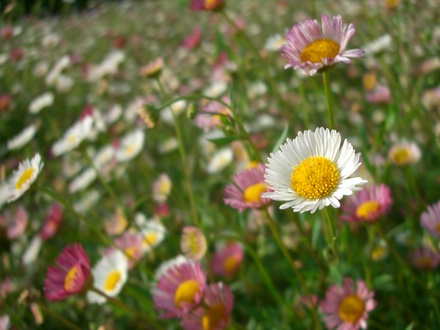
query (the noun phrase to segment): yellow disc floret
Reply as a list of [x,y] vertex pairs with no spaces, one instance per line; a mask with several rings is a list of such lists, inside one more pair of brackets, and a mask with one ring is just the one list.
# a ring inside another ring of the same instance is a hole
[[339,184],[340,178],[340,173],[336,164],[329,159],[321,156],[313,156],[305,159],[298,165],[294,167],[291,176],[291,187],[298,195],[307,199],[318,199],[327,197],[333,193]]
[[68,272],[65,278],[64,285],[64,289],[67,291],[71,291],[74,286],[76,277],[77,277],[78,268],[75,266],[73,266]]
[[105,280],[104,290],[108,292],[110,292],[114,290],[121,279],[122,276],[120,271],[118,270],[114,270],[108,275],[106,281]]
[[222,304],[215,304],[209,307],[209,308],[203,316],[202,320],[202,324],[203,330],[210,330],[217,329],[220,325],[222,321],[226,322],[227,321],[226,310],[225,306]]
[[198,292],[199,292],[200,286],[199,282],[195,280],[188,280],[180,284],[176,291],[174,299],[175,305],[177,308],[181,308],[181,304],[184,303],[188,303],[190,304],[195,302],[195,297]]
[[244,192],[243,198],[246,203],[261,202],[261,194],[263,194],[266,190],[266,186],[262,183],[258,183],[248,187]]
[[360,297],[355,294],[352,294],[345,297],[341,302],[339,306],[338,313],[342,321],[349,323],[356,323],[362,316],[365,310],[365,303]]
[[16,189],[19,190],[20,190],[25,183],[29,181],[33,174],[35,170],[35,169],[31,167],[27,169],[26,169],[19,178],[17,182],[16,183]]
[[335,58],[339,54],[340,46],[336,41],[328,39],[320,39],[316,40],[305,47],[302,52],[300,57],[302,62],[307,62],[318,63],[322,62],[323,59],[328,58]]
[[356,216],[361,219],[368,220],[373,220],[374,215],[381,209],[381,205],[379,202],[375,201],[366,201],[359,206],[356,211]]

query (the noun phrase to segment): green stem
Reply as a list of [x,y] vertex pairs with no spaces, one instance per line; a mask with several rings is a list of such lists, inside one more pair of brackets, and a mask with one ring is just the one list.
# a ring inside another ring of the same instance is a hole
[[[200,222],[198,217],[198,213],[196,207],[193,189],[192,190],[191,177],[185,152],[182,135],[176,114],[171,110],[174,125],[176,134],[178,141],[178,146],[182,164],[185,177],[184,185],[189,197],[192,214],[194,220],[194,224],[198,227],[200,227]],[[156,80],[158,84],[163,97],[167,98],[165,91],[162,84],[158,78]]]
[[56,319],[60,322],[66,327],[73,330],[82,330],[82,329],[66,319],[57,313],[53,311],[44,304],[41,302],[36,301],[37,304],[41,309],[52,317]]
[[325,216],[330,229],[330,235],[331,235],[329,244],[333,253],[333,254],[336,259],[336,261],[339,261],[339,255],[337,247],[337,240],[338,236],[336,226],[335,219],[334,217],[329,210],[327,206],[324,209]]
[[324,89],[326,97],[328,112],[329,123],[329,127],[330,129],[334,129],[335,125],[334,124],[334,119],[333,110],[332,97],[331,93],[330,82],[328,74],[325,70],[322,74]]
[[298,75],[297,74],[298,83],[298,87],[300,95],[301,101],[301,106],[303,110],[304,120],[305,129],[309,129],[310,127],[309,114],[309,108],[306,100],[304,86],[304,82],[302,78]]
[[312,312],[313,321],[316,329],[320,329],[320,325],[317,310],[317,308],[313,302],[312,295],[301,273],[295,265],[294,261],[291,257],[285,245],[280,236],[273,219],[271,215],[267,209],[264,209],[264,213],[266,217],[268,225],[277,244],[296,276],[301,286],[304,290],[309,300]]

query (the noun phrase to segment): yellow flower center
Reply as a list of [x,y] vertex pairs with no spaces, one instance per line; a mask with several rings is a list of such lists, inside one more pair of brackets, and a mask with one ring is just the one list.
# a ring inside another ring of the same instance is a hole
[[247,164],[246,169],[258,168],[256,167],[258,167],[260,163],[256,161],[251,161]]
[[20,190],[25,183],[27,183],[32,176],[35,170],[33,167],[29,167],[31,168],[26,169],[19,178],[17,182],[16,183],[16,189],[19,190]]
[[113,291],[121,279],[122,275],[120,271],[118,270],[113,270],[107,277],[104,287],[104,291],[109,292],[109,291]]
[[375,73],[369,72],[364,75],[362,80],[363,84],[365,90],[369,91],[373,90],[376,86],[377,82],[377,79]]
[[136,248],[134,247],[130,247],[124,250],[124,251],[128,258],[131,259],[135,259]]
[[239,263],[239,259],[235,256],[228,256],[223,263],[223,267],[226,273],[228,274],[232,274],[237,268]]
[[410,155],[411,157],[410,151],[406,148],[400,148],[396,150],[395,151],[392,155],[392,159],[395,163],[399,165],[403,165],[409,162],[410,162]]
[[356,216],[361,219],[368,220],[373,220],[374,213],[378,212],[381,208],[381,204],[379,202],[375,201],[366,201],[359,206],[356,211]]
[[371,256],[372,260],[375,261],[382,260],[386,255],[386,251],[384,247],[377,247],[372,251]]
[[223,321],[227,321],[226,309],[224,305],[222,304],[215,304],[211,306],[208,309],[205,313],[202,318],[202,324],[203,330],[210,330],[217,329],[221,323]]
[[355,294],[352,294],[345,297],[340,304],[338,312],[340,317],[342,321],[355,324],[362,316],[365,310],[365,302],[359,297]]
[[216,3],[220,0],[205,0],[204,3],[206,9],[211,10],[216,9],[216,8],[218,4]]
[[194,280],[188,280],[182,283],[181,283],[176,291],[174,299],[175,305],[177,308],[181,308],[181,304],[184,302],[185,303],[190,303],[188,304],[194,303],[195,299],[195,296],[199,291],[200,286],[198,281]]
[[73,134],[67,137],[67,144],[69,145],[73,145],[77,140],[77,135]]
[[144,243],[151,246],[155,244],[157,241],[158,236],[156,232],[152,232],[145,235],[144,239]]
[[438,223],[436,227],[436,230],[439,234],[440,232],[440,223]]
[[188,237],[188,244],[190,249],[193,254],[197,254],[198,253],[200,249],[199,248],[198,240],[197,239],[197,235],[194,233],[190,233]]
[[77,276],[78,268],[75,266],[73,266],[68,272],[65,278],[64,285],[65,292],[66,291],[71,291],[75,283],[74,282]]
[[127,157],[128,156],[129,156],[133,154],[135,150],[135,149],[134,145],[131,145],[127,146],[124,150],[124,151]]
[[427,256],[424,256],[417,259],[416,264],[417,267],[423,269],[428,269],[433,268],[433,261],[431,257]]
[[339,54],[340,46],[338,43],[333,40],[327,39],[320,39],[314,41],[305,47],[302,52],[300,57],[302,62],[307,62],[318,63],[322,62],[323,59],[328,58],[335,58]]
[[307,199],[320,199],[329,196],[336,189],[340,179],[340,173],[336,164],[327,158],[320,156],[313,156],[305,159],[293,169],[291,176],[291,187],[298,195]]
[[261,194],[265,192],[266,190],[264,183],[258,183],[248,187],[244,192],[244,201],[247,203],[261,202]]

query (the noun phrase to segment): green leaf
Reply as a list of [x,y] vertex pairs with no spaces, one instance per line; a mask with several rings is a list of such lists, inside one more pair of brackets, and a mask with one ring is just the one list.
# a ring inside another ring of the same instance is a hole
[[209,139],[207,140],[213,143],[217,146],[223,146],[235,141],[239,140],[243,140],[243,138],[238,136],[230,136],[226,137],[212,139]]
[[272,153],[277,151],[282,143],[284,143],[286,139],[288,131],[288,127],[289,127],[287,123],[286,123],[282,132],[275,145],[274,146],[273,150],[272,148]]

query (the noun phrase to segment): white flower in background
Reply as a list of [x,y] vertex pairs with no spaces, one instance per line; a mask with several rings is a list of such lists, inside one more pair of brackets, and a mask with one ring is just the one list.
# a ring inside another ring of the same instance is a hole
[[11,179],[9,183],[8,193],[8,197],[7,202],[11,202],[16,200],[20,197],[29,189],[32,184],[37,178],[40,172],[44,165],[41,161],[41,156],[37,153],[31,160],[27,159],[20,164],[18,169],[14,172]]
[[72,181],[69,185],[69,192],[72,193],[86,189],[97,177],[97,174],[94,168],[88,168],[85,170],[72,180]]
[[73,204],[73,208],[78,212],[81,213],[85,213],[92,207],[96,205],[101,197],[100,193],[97,190],[93,189],[92,190],[88,190],[87,194],[85,195],[78,201]]
[[392,41],[392,37],[388,34],[386,34],[382,36],[363,46],[362,49],[364,49],[366,56],[374,55],[374,54],[378,53],[383,50],[388,49],[390,48]]
[[106,145],[97,151],[92,158],[93,158],[93,163],[96,168],[99,169],[103,167],[109,163],[114,158],[115,154],[115,150],[113,146],[111,145]]
[[66,132],[63,137],[59,140],[53,145],[51,150],[53,155],[56,157],[61,155],[76,148],[81,142],[88,138],[90,134],[93,127],[94,119],[90,116],[86,116],[85,118],[77,122],[70,128]]
[[260,96],[264,95],[267,91],[267,87],[266,84],[260,81],[259,82],[251,83],[248,88],[247,93],[248,97],[251,99],[253,99],[259,96]]
[[[94,284],[93,282],[94,287],[103,292],[110,297],[115,297],[121,290],[127,280],[128,264],[127,258],[123,252],[115,249],[108,255],[103,256],[93,268],[92,272]],[[106,299],[102,296],[94,292],[90,291],[87,294],[87,299],[89,303],[93,303],[102,304],[106,302]]]
[[214,129],[205,133],[200,137],[198,141],[200,149],[202,153],[206,158],[210,158],[212,155],[217,149],[215,144],[208,140],[215,139],[225,137],[223,132],[219,129]]
[[141,151],[143,147],[144,143],[145,135],[144,130],[138,129],[125,135],[121,140],[120,146],[118,148],[115,155],[116,160],[120,162],[125,162],[130,160],[137,156]]
[[66,75],[61,74],[58,77],[57,81],[56,79],[56,87],[57,91],[61,93],[65,93],[71,90],[72,86],[73,86],[74,82],[72,78]]
[[135,121],[138,117],[138,109],[143,106],[144,106],[144,101],[142,98],[138,97],[132,101],[128,104],[124,112],[124,118],[127,122],[131,123]]
[[71,63],[70,58],[69,56],[65,55],[58,60],[54,66],[49,72],[46,77],[46,84],[50,86],[52,86],[56,84],[57,80],[64,69],[68,67]]
[[268,38],[265,44],[265,48],[267,51],[274,52],[280,51],[280,47],[286,42],[285,38],[281,35],[279,33]]
[[36,114],[40,112],[43,108],[48,107],[52,105],[54,101],[54,96],[51,92],[47,92],[35,98],[31,103],[29,107],[29,113]]
[[35,66],[33,71],[35,76],[37,77],[41,77],[45,76],[48,71],[49,66],[48,65],[46,62],[40,62]]
[[7,146],[8,150],[12,150],[21,148],[22,147],[32,140],[37,130],[37,125],[35,124],[31,124],[24,129],[18,134],[14,137],[9,140],[8,139]]
[[6,203],[8,198],[9,186],[7,182],[1,182],[0,185],[0,211],[2,207],[5,203]]
[[58,45],[60,41],[60,37],[57,35],[52,33],[45,36],[42,41],[42,46],[45,48],[53,48]]
[[22,261],[24,265],[29,265],[34,263],[38,256],[41,250],[42,244],[42,240],[40,236],[41,235],[36,235],[31,241],[24,252],[22,257]]
[[107,125],[113,124],[114,123],[121,117],[123,109],[122,108],[119,104],[114,104],[116,105],[111,106],[109,110],[106,112],[105,113],[103,117],[104,121]]
[[208,173],[213,174],[217,173],[221,171],[225,168],[232,162],[233,158],[233,151],[229,148],[225,148],[218,150],[213,156],[207,165],[206,170]]
[[166,230],[164,226],[158,221],[154,220],[147,220],[145,216],[141,213],[137,213],[135,216],[135,221],[139,229],[142,236],[142,250],[144,254],[150,251],[155,247],[159,245],[163,240],[165,236]]
[[224,81],[217,81],[213,83],[204,90],[203,95],[205,95],[209,97],[216,98],[224,94],[226,91],[228,87],[227,83]]
[[165,154],[177,149],[178,147],[178,140],[174,137],[170,138],[169,138],[163,141],[159,144],[158,149],[159,154]]
[[154,181],[153,186],[153,200],[158,203],[162,203],[166,201],[171,191],[172,185],[172,183],[168,175],[164,173],[163,173],[159,175],[159,177]]
[[160,112],[161,119],[165,122],[171,125],[172,125],[174,121],[173,118],[173,114],[174,112],[174,116],[178,117],[186,108],[187,106],[187,102],[183,100],[181,100],[172,104],[168,107]]
[[88,73],[88,81],[97,81],[101,80],[104,76],[109,75],[114,75],[118,70],[119,65],[124,61],[126,57],[123,51],[114,51],[107,55],[103,61],[99,64],[91,67]]
[[94,123],[88,138],[93,141],[97,139],[98,134],[106,131],[107,127],[104,119],[101,112],[97,109],[94,108],[91,116],[93,117]]

